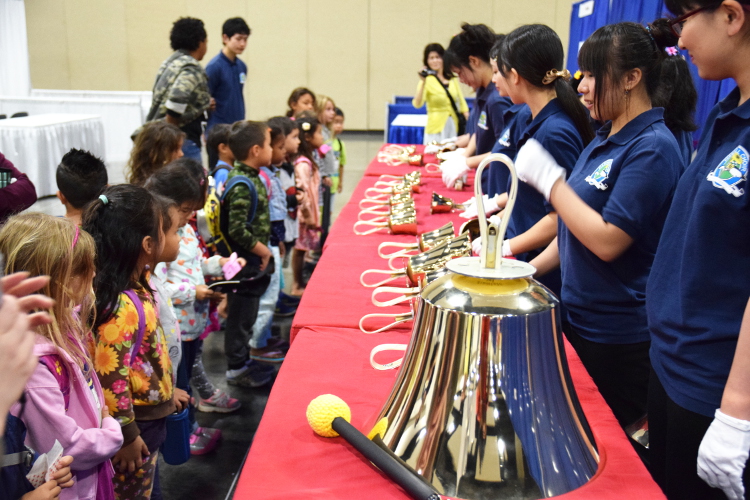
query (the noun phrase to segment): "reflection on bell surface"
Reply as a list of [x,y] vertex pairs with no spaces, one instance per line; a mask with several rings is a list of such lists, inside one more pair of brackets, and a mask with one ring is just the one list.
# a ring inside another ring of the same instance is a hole
[[[526,263],[500,258],[497,251],[503,239],[507,220],[499,228],[483,219],[484,209],[480,206],[480,225],[485,243],[480,257],[464,257],[447,261],[448,272],[427,285],[418,298],[411,338],[397,380],[380,413],[372,418],[372,424],[386,417],[389,424],[381,443],[442,494],[470,500],[544,498],[564,494],[585,484],[598,470],[598,453],[569,376],[560,323],[559,301],[548,289],[530,277],[536,270]],[[482,162],[476,176],[491,161],[503,161],[511,170],[513,182],[507,210],[510,214],[518,186],[512,162],[503,155],[492,154]]]

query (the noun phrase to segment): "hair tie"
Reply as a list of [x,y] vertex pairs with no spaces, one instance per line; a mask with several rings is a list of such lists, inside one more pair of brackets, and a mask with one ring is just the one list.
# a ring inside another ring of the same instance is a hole
[[553,83],[557,78],[561,78],[565,81],[570,80],[571,76],[570,72],[566,69],[559,71],[557,69],[553,69],[548,71],[545,76],[542,82],[545,86],[546,85]]
[[648,35],[655,49],[658,50],[658,45],[655,40],[652,34],[651,26],[650,25],[646,27],[646,28]]
[[666,49],[665,47],[665,52],[670,56],[678,56],[680,53],[678,48],[676,47],[667,47]]
[[106,195],[103,194],[99,196],[99,198],[102,202],[105,206],[106,205],[110,202],[109,201]]
[[310,123],[308,122],[302,122],[301,125],[302,130],[306,132],[310,131],[311,127]]
[[74,249],[79,239],[80,233],[80,226],[76,225],[75,230],[75,234],[72,243],[71,249]]

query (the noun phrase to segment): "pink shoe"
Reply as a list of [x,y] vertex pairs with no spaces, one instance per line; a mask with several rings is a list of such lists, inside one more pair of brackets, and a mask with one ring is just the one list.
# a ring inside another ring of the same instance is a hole
[[229,413],[237,410],[242,406],[238,399],[232,398],[225,392],[217,388],[209,399],[203,399],[201,398],[197,406],[198,411],[205,412]]
[[221,436],[221,429],[198,427],[194,433],[190,437],[190,443],[191,455],[203,455],[209,453],[215,449]]

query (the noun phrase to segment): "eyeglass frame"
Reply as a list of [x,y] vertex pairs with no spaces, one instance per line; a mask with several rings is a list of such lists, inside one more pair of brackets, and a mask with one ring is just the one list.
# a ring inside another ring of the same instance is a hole
[[[688,18],[705,10],[717,9],[721,4],[714,6],[703,6],[688,12],[674,19],[669,22],[669,27],[672,34],[678,37],[681,37],[682,25]],[[746,4],[741,4],[744,10],[750,11],[750,5]],[[679,32],[675,27],[676,25],[680,25]]]

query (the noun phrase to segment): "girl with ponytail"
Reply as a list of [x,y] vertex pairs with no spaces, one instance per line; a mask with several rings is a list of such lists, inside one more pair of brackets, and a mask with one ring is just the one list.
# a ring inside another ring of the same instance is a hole
[[[667,58],[665,47],[676,42],[662,22],[645,28],[636,23],[620,23],[599,28],[580,48],[578,62],[583,76],[578,88],[593,118],[604,123],[569,173],[537,142],[530,140],[517,155],[518,173],[546,197],[558,214],[558,236],[545,252],[532,261],[540,274],[559,266],[562,274],[561,300],[564,307],[563,329],[620,424],[625,428],[646,415],[650,367],[649,358],[650,337],[646,317],[646,284],[673,195],[685,162],[674,136],[665,123],[665,116],[689,116],[690,110],[670,101],[666,109],[653,107],[652,100],[659,90],[662,68]],[[692,87],[692,80],[668,83],[673,88]]]

